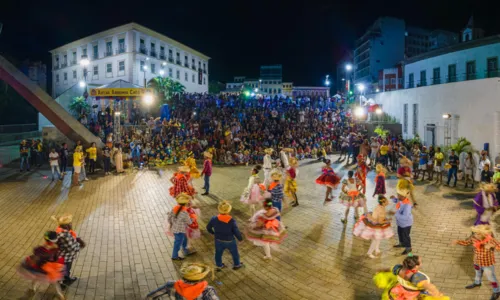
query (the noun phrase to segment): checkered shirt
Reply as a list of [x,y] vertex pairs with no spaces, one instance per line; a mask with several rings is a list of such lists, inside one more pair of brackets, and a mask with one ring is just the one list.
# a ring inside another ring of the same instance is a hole
[[280,184],[278,184],[272,189],[268,191],[271,193],[272,201],[275,202],[280,202],[283,200],[284,196],[284,193],[283,186],[280,182]]
[[[500,242],[495,239],[491,239],[489,244],[495,247],[487,249],[482,244],[478,249],[475,247],[473,247],[474,259],[473,257],[474,264],[483,267],[491,266],[495,264],[495,259],[494,250],[500,250]],[[457,241],[457,244],[465,246],[468,245],[475,245],[473,244],[480,241],[474,237],[472,237],[465,240],[461,240]]]
[[67,263],[71,262],[75,259],[77,254],[80,250],[80,245],[77,241],[76,238],[73,237],[69,231],[65,230],[64,230],[58,234],[58,238],[57,242],[59,249],[59,257],[63,257],[64,258],[64,262]]
[[186,211],[181,211],[176,217],[174,212],[172,212],[171,221],[172,225],[171,230],[174,234],[177,233],[186,233],[186,228],[192,223],[191,219]]

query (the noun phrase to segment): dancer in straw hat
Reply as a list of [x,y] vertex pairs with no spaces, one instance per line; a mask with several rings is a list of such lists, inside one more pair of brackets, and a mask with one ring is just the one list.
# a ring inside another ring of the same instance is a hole
[[435,285],[431,283],[430,277],[421,271],[422,263],[421,257],[412,255],[408,255],[403,261],[402,264],[398,264],[391,268],[381,270],[372,278],[377,288],[384,289],[381,299],[383,300],[396,299],[415,300],[419,299],[434,300],[450,300],[450,298],[442,294]]
[[[283,203],[284,197],[284,191],[283,186],[281,183],[282,174],[279,170],[275,169],[271,172],[271,179],[273,180],[270,184],[268,188],[268,192],[271,194],[271,198],[273,203],[273,207],[277,208],[280,212],[281,214],[282,210]],[[277,216],[278,220],[282,220],[280,216]]]
[[215,260],[218,271],[226,267],[222,262],[222,256],[225,249],[229,250],[232,256],[233,262],[233,270],[237,270],[243,266],[240,260],[236,239],[242,243],[243,239],[236,222],[229,214],[233,208],[228,201],[225,200],[220,202],[218,206],[219,215],[212,217],[206,227],[208,232],[214,235],[215,239]]
[[493,214],[498,210],[499,204],[495,194],[496,188],[496,184],[487,183],[489,184],[481,184],[481,191],[477,193],[473,201],[474,207],[477,212],[477,217],[474,225],[490,224],[490,220]]
[[197,263],[186,263],[180,269],[182,279],[175,281],[169,281],[163,286],[148,294],[146,299],[159,299],[164,295],[169,295],[174,291],[175,299],[184,300],[218,300],[219,298],[214,287],[211,286],[203,279],[212,271],[212,280],[214,279],[213,270],[205,264]]
[[210,185],[210,178],[212,174],[212,155],[211,153],[206,151],[205,153],[204,151],[204,158],[205,158],[203,166],[203,170],[201,174],[202,175],[204,176],[204,185],[203,189],[206,191],[201,195],[209,195]]
[[270,175],[272,168],[272,164],[273,160],[272,160],[271,156],[274,150],[271,148],[267,148],[264,150],[265,154],[263,159],[264,179],[264,183],[266,186],[270,184]]
[[59,257],[65,266],[65,271],[63,283],[65,285],[70,285],[78,279],[75,277],[71,277],[70,274],[73,263],[76,257],[80,250],[86,246],[82,239],[78,237],[76,232],[73,230],[72,223],[73,216],[70,214],[66,214],[59,217],[52,216],[52,219],[57,222],[58,226],[55,230],[57,234],[57,243],[59,250]]
[[346,206],[345,217],[341,219],[342,223],[346,224],[348,215],[351,207],[354,207],[355,219],[358,219],[359,215],[358,208],[364,206],[365,202],[365,195],[360,192],[361,186],[354,177],[353,170],[348,171],[348,178],[342,181],[342,192],[340,196],[341,203]]
[[294,201],[292,205],[294,207],[298,206],[299,204],[297,196],[297,186],[296,177],[298,174],[298,161],[295,157],[291,157],[289,161],[289,167],[285,171],[286,178],[285,179],[284,189],[284,193]]
[[375,187],[373,195],[374,198],[375,196],[376,195],[385,195],[386,193],[385,177],[387,173],[387,170],[381,163],[377,164],[375,169],[377,174],[375,178]]
[[386,239],[391,238],[394,234],[393,229],[392,231],[390,220],[386,219],[386,211],[385,209],[389,202],[383,195],[378,195],[378,204],[372,213],[367,213],[361,216],[360,220],[355,224],[353,232],[354,235],[367,240],[371,240],[371,244],[367,254],[371,258],[376,258],[373,254],[375,251],[375,255],[379,255],[380,251],[379,247],[382,239]]
[[191,151],[187,154],[188,158],[184,161],[184,165],[190,168],[190,176],[191,180],[194,179],[200,178],[201,175],[199,170],[197,168],[196,164],[196,160],[194,159],[194,155],[192,151]]
[[412,171],[410,166],[412,165],[412,161],[406,157],[404,155],[400,160],[400,166],[398,169],[397,174],[398,180],[397,185],[397,189],[406,190],[409,192],[409,196],[414,204],[415,205],[417,205],[416,200],[413,193],[414,187],[412,180]]
[[264,259],[268,260],[272,258],[271,253],[271,248],[278,249],[279,244],[281,243],[286,236],[286,229],[279,219],[280,213],[278,209],[273,206],[274,202],[270,199],[266,199],[263,203],[263,209],[260,210],[251,218],[250,223],[245,233],[248,240],[252,241],[255,245],[263,247],[265,254]]
[[261,165],[256,165],[251,171],[251,176],[249,177],[249,181],[247,186],[244,190],[240,198],[240,201],[246,204],[250,205],[251,211],[252,216],[255,212],[255,205],[259,204],[264,198],[262,192],[266,190],[265,185],[261,184],[261,180],[258,174],[261,169]]
[[409,190],[405,189],[397,189],[397,198],[391,197],[396,204],[397,211],[390,213],[395,215],[396,219],[399,242],[400,243],[394,246],[396,248],[406,248],[402,254],[402,255],[406,255],[412,252],[411,238],[410,236],[411,228],[413,224],[412,205],[408,198],[410,194]]
[[460,245],[465,246],[472,245],[474,255],[473,260],[475,272],[475,279],[473,283],[464,287],[467,289],[472,289],[481,286],[482,278],[483,274],[485,274],[491,284],[493,289],[493,293],[490,299],[495,300],[500,298],[500,290],[498,281],[495,272],[495,256],[494,251],[500,251],[500,241],[493,238],[493,233],[491,227],[488,225],[478,225],[471,228],[473,235],[465,240],[457,240],[453,241],[453,245]]
[[47,283],[54,286],[59,299],[64,300],[65,298],[59,283],[64,277],[64,265],[58,257],[57,234],[55,231],[47,231],[44,236],[44,244],[33,249],[33,254],[24,258],[22,262],[17,269],[17,273],[22,277],[32,282],[31,293],[36,294],[38,287],[42,284]]
[[189,184],[190,176],[190,168],[186,166],[181,166],[178,168],[178,172],[174,173],[170,180],[173,185],[169,190],[171,196],[176,197],[181,193],[185,193],[191,196],[195,195],[195,191],[191,184]]
[[187,247],[187,231],[188,226],[192,224],[192,220],[188,212],[188,205],[192,199],[191,195],[184,193],[180,193],[176,198],[177,205],[174,207],[172,211],[168,213],[167,220],[167,234],[172,233],[174,236],[174,243],[173,247],[172,260],[181,260],[185,259],[178,255],[179,251],[182,248],[185,256],[188,256],[197,252],[194,250],[189,250]]
[[340,181],[340,177],[336,175],[332,167],[330,166],[331,162],[328,158],[324,161],[325,165],[322,168],[322,173],[315,181],[316,183],[320,185],[324,185],[326,187],[325,202],[332,201],[333,199],[332,191],[339,185]]

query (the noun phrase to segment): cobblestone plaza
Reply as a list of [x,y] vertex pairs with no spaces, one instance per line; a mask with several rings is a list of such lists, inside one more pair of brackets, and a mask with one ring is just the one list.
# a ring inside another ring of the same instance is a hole
[[[0,299],[25,299],[29,284],[16,274],[16,268],[23,257],[31,253],[32,248],[42,242],[43,232],[56,227],[50,216],[68,213],[74,214],[74,226],[88,246],[81,251],[72,272],[80,279],[65,291],[67,299],[143,299],[147,293],[169,280],[178,279],[180,263],[171,261],[173,240],[164,234],[165,219],[174,202],[168,192],[172,171],[133,170],[125,174],[105,177],[97,175],[80,187],[69,188],[69,177],[62,182],[51,182],[48,170],[20,173],[16,169],[0,169],[0,227],[2,231],[0,247]],[[235,272],[229,268],[215,274],[215,281],[208,281],[216,288],[221,299],[380,299],[380,293],[372,282],[372,276],[378,269],[390,267],[402,261],[401,249],[393,250],[394,239],[382,241],[382,256],[372,260],[365,255],[370,243],[352,235],[354,220],[352,212],[345,227],[340,221],[345,209],[337,200],[324,205],[324,188],[315,184],[314,180],[320,173],[321,163],[314,161],[301,161],[298,178],[300,207],[284,209],[284,221],[290,233],[271,261],[264,261],[262,249],[247,241],[239,244],[241,257],[245,267]],[[411,233],[414,253],[423,257],[423,270],[441,291],[454,299],[489,299],[491,288],[487,281],[479,289],[465,290],[464,286],[472,282],[474,276],[471,248],[451,246],[452,240],[468,237],[475,215],[472,202],[473,194],[420,183],[416,188],[419,205],[413,212],[415,220]],[[210,217],[217,214],[217,202],[225,198],[233,203],[232,214],[242,230],[250,216],[248,207],[240,203],[239,198],[247,182],[251,167],[214,167],[210,196],[196,196],[202,211],[200,226],[204,228]],[[203,230],[201,239],[193,242],[198,253],[185,259],[213,264],[213,237]],[[367,195],[369,208],[375,207],[376,201],[372,198],[374,171],[368,177]],[[50,287],[39,294],[37,299],[52,299],[55,291]],[[394,194],[395,178],[387,177],[388,195]],[[347,170],[344,165],[338,163],[333,165],[340,174],[345,174]],[[200,193],[203,182],[201,178],[193,182]],[[232,264],[230,254],[226,253],[223,261],[228,265]]]

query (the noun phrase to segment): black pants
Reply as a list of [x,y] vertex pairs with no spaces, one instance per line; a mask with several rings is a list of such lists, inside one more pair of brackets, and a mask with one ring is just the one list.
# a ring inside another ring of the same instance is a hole
[[398,226],[397,228],[399,240],[400,245],[401,245],[407,249],[411,249],[411,239],[410,234],[411,230],[411,226],[405,227],[403,228]]
[[61,157],[61,172],[66,172],[67,164],[68,164],[67,159],[66,157]]
[[95,165],[96,161],[92,159],[89,159],[89,173],[94,173],[95,171]]
[[110,158],[108,157],[106,157],[103,159],[104,163],[104,171],[105,173],[110,172]]
[[64,277],[66,277],[63,279],[69,279],[70,275],[71,268],[72,266],[72,262],[65,262],[65,273]]

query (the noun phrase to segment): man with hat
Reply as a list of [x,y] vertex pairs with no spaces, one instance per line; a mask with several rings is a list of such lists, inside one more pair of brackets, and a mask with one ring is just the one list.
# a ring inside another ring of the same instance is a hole
[[52,216],[52,219],[58,223],[58,227],[56,228],[57,238],[57,243],[59,250],[59,257],[64,260],[65,270],[63,285],[69,285],[78,279],[75,277],[70,277],[70,273],[73,262],[75,259],[81,248],[85,248],[85,243],[78,237],[76,233],[72,228],[72,220],[73,216],[70,214],[66,214],[59,217]]
[[498,210],[499,204],[495,194],[496,189],[496,185],[491,183],[481,184],[481,191],[476,194],[473,201],[474,207],[477,212],[477,217],[474,225],[490,224],[490,220],[493,214]]
[[264,184],[267,185],[270,183],[270,173],[272,168],[272,164],[273,160],[272,161],[271,154],[272,154],[274,150],[271,148],[267,148],[264,150],[265,154],[265,155],[263,159],[264,179]]
[[494,251],[500,251],[500,241],[494,239],[491,227],[488,225],[478,225],[471,228],[473,235],[465,240],[456,240],[452,242],[452,244],[465,246],[472,245],[474,254],[473,258],[475,273],[475,279],[473,283],[464,287],[467,289],[472,289],[476,287],[480,287],[482,283],[481,283],[483,274],[485,274],[491,284],[493,289],[493,293],[490,298],[490,300],[495,300],[500,298],[500,290],[494,267],[495,263],[495,256]]
[[207,225],[206,228],[208,232],[214,235],[215,239],[215,260],[218,271],[226,267],[222,262],[222,257],[224,250],[228,249],[232,255],[233,263],[233,270],[237,270],[243,266],[240,260],[236,239],[242,243],[243,238],[235,220],[229,215],[232,207],[228,201],[225,200],[220,202],[218,206],[219,216],[213,216]]
[[203,166],[203,170],[201,174],[202,175],[204,176],[204,185],[203,189],[206,191],[201,195],[209,195],[210,185],[210,178],[212,174],[212,155],[211,153],[206,151],[205,153],[204,151],[204,156],[205,158]]
[[203,280],[211,271],[209,266],[199,263],[186,263],[180,269],[182,279],[175,281],[169,281],[163,286],[152,292],[147,295],[147,299],[157,299],[163,295],[168,294],[169,296],[172,291],[175,291],[175,299],[196,300],[220,300],[214,288],[209,285],[207,281]]
[[24,165],[26,165],[27,172],[28,171],[30,171],[30,166],[28,158],[30,147],[27,145],[26,140],[22,140],[21,144],[20,145],[20,161],[21,159],[20,166],[20,172],[23,172],[24,168]]
[[402,254],[402,255],[406,255],[412,252],[410,233],[413,222],[412,209],[412,205],[408,197],[410,193],[408,189],[403,189],[397,188],[397,198],[391,197],[396,202],[396,212],[391,213],[395,215],[396,219],[398,235],[399,243],[393,247],[397,248],[406,248]]

